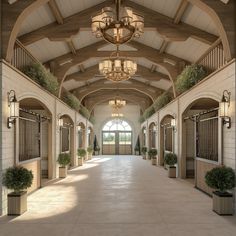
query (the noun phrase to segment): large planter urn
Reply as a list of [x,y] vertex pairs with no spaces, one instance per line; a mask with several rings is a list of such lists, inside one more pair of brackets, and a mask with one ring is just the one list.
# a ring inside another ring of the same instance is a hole
[[225,192],[227,193],[222,193],[218,191],[214,191],[213,194],[213,211],[220,215],[233,215],[234,209],[233,211],[234,207],[233,195],[231,193]]
[[83,166],[83,158],[78,158],[78,166]]
[[20,215],[27,211],[27,192],[25,191],[21,191],[23,192],[15,193],[16,192],[10,193],[8,195],[8,215]]
[[169,166],[168,171],[168,177],[171,178],[176,178],[176,167],[174,166]]
[[66,178],[67,176],[67,166],[65,167],[59,167],[59,178]]

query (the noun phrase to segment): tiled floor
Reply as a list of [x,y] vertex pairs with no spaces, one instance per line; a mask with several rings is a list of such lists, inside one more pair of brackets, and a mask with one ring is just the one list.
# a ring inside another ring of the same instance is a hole
[[0,218],[0,236],[97,236],[192,236],[236,236],[236,217],[224,217],[216,215],[211,209],[211,198],[193,188],[191,182],[178,179],[168,179],[166,171],[162,168],[152,166],[150,162],[135,156],[104,156],[95,158],[87,163],[82,167],[70,171],[69,175],[66,179],[54,181],[47,186],[39,190],[28,197],[28,211],[20,217],[13,218],[7,216]]

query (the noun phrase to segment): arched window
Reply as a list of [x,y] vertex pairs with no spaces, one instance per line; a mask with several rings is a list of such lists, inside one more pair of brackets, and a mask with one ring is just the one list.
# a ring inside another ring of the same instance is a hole
[[132,128],[131,127],[126,121],[122,120],[118,122],[115,120],[111,120],[113,121],[109,121],[104,125],[103,130],[104,131],[132,131]]

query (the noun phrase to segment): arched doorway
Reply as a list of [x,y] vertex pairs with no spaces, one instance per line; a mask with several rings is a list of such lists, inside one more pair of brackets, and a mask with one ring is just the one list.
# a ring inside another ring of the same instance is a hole
[[160,124],[160,146],[159,144],[160,149],[159,156],[160,154],[159,163],[160,165],[164,165],[164,157],[165,153],[172,152],[174,152],[174,129],[171,125],[171,120],[175,118],[171,115],[166,115],[162,120]]
[[142,147],[145,147],[146,145],[146,127],[145,126],[142,128],[141,135]]
[[41,187],[42,185],[42,179],[52,178],[53,174],[52,147],[52,115],[48,108],[40,101],[34,98],[25,98],[20,101],[19,104],[20,109],[19,114],[19,118],[17,122],[18,126],[16,136],[17,156],[16,163],[32,171],[34,176],[33,183],[28,191],[31,192]]
[[70,116],[69,116],[65,114],[59,117],[63,120],[62,126],[60,128],[60,153],[70,153],[71,155],[71,165],[74,166],[75,164],[75,159],[76,157],[74,155],[75,148],[74,143],[74,123]]
[[154,122],[152,122],[149,126],[149,149],[156,148],[156,126]]
[[183,178],[191,178],[195,180],[195,186],[200,189],[210,194],[212,193],[212,190],[206,185],[204,180],[206,172],[215,167],[221,163],[221,133],[222,125],[218,115],[219,103],[211,98],[200,98],[190,104],[182,114],[182,152],[181,159],[182,157],[181,165],[182,163],[181,171]]
[[102,132],[102,154],[105,155],[131,155],[132,153],[132,130],[131,126],[125,121],[123,120],[109,120],[104,126]]
[[94,132],[92,127],[88,127],[88,146],[91,146],[92,148],[93,144],[94,136]]
[[77,127],[78,133],[77,132],[78,136],[78,148],[85,148],[85,137],[86,133],[85,126],[83,122],[80,122]]

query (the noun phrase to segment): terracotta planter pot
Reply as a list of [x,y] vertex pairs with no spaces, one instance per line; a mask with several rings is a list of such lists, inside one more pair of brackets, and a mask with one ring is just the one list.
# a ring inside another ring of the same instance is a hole
[[234,204],[233,201],[233,195],[229,193],[221,193],[217,191],[216,191],[214,192],[213,193],[213,211],[220,215],[233,215]]
[[27,211],[27,192],[25,191],[23,191],[19,193],[12,193],[8,194],[8,215],[20,215]]
[[174,166],[169,166],[168,171],[168,177],[171,178],[176,178],[176,167]]
[[154,159],[153,157],[152,161],[152,165],[157,165],[157,159],[156,158]]
[[59,178],[63,178],[67,177],[67,167],[59,167]]
[[83,158],[78,158],[78,166],[83,166]]

